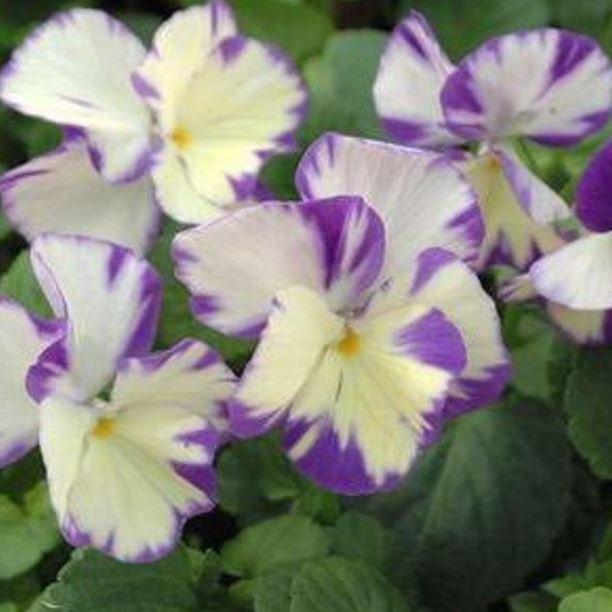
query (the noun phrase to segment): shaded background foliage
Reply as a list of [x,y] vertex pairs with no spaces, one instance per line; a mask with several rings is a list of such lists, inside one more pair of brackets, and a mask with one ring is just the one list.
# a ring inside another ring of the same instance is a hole
[[[150,566],[124,566],[90,550],[71,553],[57,533],[36,453],[0,474],[0,612],[63,610],[70,612],[197,612],[253,610],[257,612],[552,612],[593,612],[612,609],[612,442],[612,349],[576,349],[555,332],[535,306],[500,306],[506,340],[514,361],[515,377],[500,404],[463,417],[450,425],[440,443],[428,451],[398,492],[352,501],[320,490],[294,472],[273,437],[231,445],[218,459],[222,501],[218,510],[190,522],[183,547],[167,559]],[[230,0],[246,33],[282,46],[300,66],[311,92],[311,115],[299,134],[302,148],[327,129],[384,139],[372,105],[371,85],[388,32],[411,7],[423,11],[434,25],[455,60],[488,37],[518,29],[555,25],[594,35],[612,54],[612,0]],[[146,41],[161,21],[173,11],[197,0],[25,0],[0,5],[0,56],[3,62],[25,34],[55,11],[75,5],[104,8],[124,20]],[[186,293],[173,278],[168,246],[178,226],[168,221],[150,258],[165,279],[166,293],[158,343],[161,349],[188,335],[202,338],[217,348],[237,370],[249,356],[252,346],[201,327],[190,317]],[[9,168],[55,147],[61,138],[58,129],[0,107],[0,169]],[[50,312],[31,274],[25,244],[0,217],[0,290],[44,315]],[[524,144],[521,150],[531,167],[571,202],[574,185],[591,154],[611,134],[610,130],[573,150],[557,151]],[[264,170],[264,181],[282,198],[292,198],[297,153],[273,159]]]

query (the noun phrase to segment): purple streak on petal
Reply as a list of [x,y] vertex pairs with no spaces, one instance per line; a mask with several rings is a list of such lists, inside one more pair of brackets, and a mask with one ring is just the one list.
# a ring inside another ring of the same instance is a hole
[[218,49],[224,62],[228,64],[233,62],[241,55],[248,43],[247,39],[241,36],[233,36],[235,37],[226,38],[219,44]]
[[591,160],[578,185],[576,195],[576,214],[584,225],[593,232],[606,232],[612,230],[612,142],[608,142]]
[[131,253],[127,249],[119,248],[114,248],[108,263],[108,280],[109,288],[112,288],[119,274],[124,266],[131,257]]
[[132,84],[136,92],[145,100],[160,100],[160,93],[155,87],[138,72],[134,72],[131,77]]
[[351,439],[346,447],[342,448],[338,436],[329,424],[317,423],[308,424],[302,421],[288,425],[286,429],[283,444],[288,453],[312,427],[318,427],[319,431],[316,440],[311,448],[302,456],[295,461],[296,467],[309,478],[322,487],[344,495],[361,495],[390,490],[396,487],[404,474],[388,473],[382,482],[378,483],[368,474],[362,453],[355,441]]
[[310,182],[310,176],[321,177],[322,172],[319,163],[319,158],[328,159],[330,168],[334,168],[336,161],[336,135],[333,133],[326,133],[311,145],[304,154],[296,170],[295,181],[296,186],[302,198],[307,200],[312,199],[316,199],[317,195],[313,191]]
[[13,464],[20,460],[32,450],[37,444],[36,438],[28,443],[24,441],[15,442],[2,454],[0,454],[0,468],[3,468]]
[[399,142],[405,144],[413,144],[421,142],[429,136],[429,125],[421,122],[407,120],[388,117],[383,117],[382,122],[385,130]]
[[582,131],[578,134],[539,134],[534,136],[529,135],[530,139],[539,144],[546,146],[565,148],[571,147],[579,143],[586,137],[598,132],[605,127],[612,115],[610,111],[606,110],[583,116],[580,119],[583,125]]
[[463,371],[467,362],[466,348],[459,330],[438,310],[433,309],[417,320],[410,323],[396,334],[394,340],[394,347],[407,357],[416,358],[421,362],[457,375]]
[[53,387],[52,383],[54,379],[62,376],[70,369],[69,355],[67,345],[67,335],[47,348],[40,356],[35,364],[31,366],[27,374],[26,381],[26,387],[29,394],[35,402],[40,403],[52,393]]
[[574,70],[590,55],[597,51],[597,46],[595,42],[587,37],[559,30],[554,61],[551,67],[550,80],[552,85],[556,81],[565,77]]
[[460,377],[454,382],[449,396],[444,408],[444,418],[449,419],[457,417],[469,411],[489,405],[498,399],[512,375],[512,366],[508,363],[486,368],[484,379],[472,379],[465,377]]
[[413,295],[417,294],[443,267],[456,261],[457,259],[452,253],[438,248],[431,248],[421,253],[418,257],[418,265],[416,274],[410,292]]
[[280,409],[271,414],[267,413],[261,416],[257,416],[254,410],[236,399],[231,399],[227,404],[227,408],[230,421],[230,429],[233,434],[240,438],[252,438],[262,435],[274,428],[283,426],[286,418],[286,410]]

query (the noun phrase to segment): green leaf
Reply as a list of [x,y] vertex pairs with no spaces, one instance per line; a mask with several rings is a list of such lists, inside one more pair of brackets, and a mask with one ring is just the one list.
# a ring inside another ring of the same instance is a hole
[[549,8],[545,0],[465,0],[404,0],[401,4],[400,14],[404,15],[409,9],[414,8],[424,13],[435,29],[439,36],[444,48],[451,57],[457,60],[483,42],[491,37],[521,29],[534,28],[547,25],[550,19]]
[[2,240],[8,236],[12,231],[12,229],[7,220],[4,214],[0,210],[0,240]]
[[51,316],[51,311],[37,281],[32,269],[29,256],[29,251],[22,251],[5,274],[0,280],[0,292],[14,299],[27,309],[42,316]]
[[293,563],[280,566],[256,579],[253,585],[253,602],[255,612],[286,612],[290,610],[291,604],[291,588],[294,577],[303,565],[299,563]]
[[607,23],[607,18],[610,14],[611,4],[609,0],[582,0],[579,3],[574,0],[549,0],[552,17],[556,25],[574,30],[594,36],[598,36],[601,32],[603,27]]
[[8,580],[28,570],[38,563],[43,555],[53,549],[60,541],[55,517],[49,501],[46,486],[40,482],[34,489],[26,494],[22,508],[5,496],[0,497],[0,580]]
[[324,530],[309,518],[298,516],[284,516],[259,523],[242,531],[236,538],[225,545],[221,555],[224,568],[228,573],[246,578],[258,576],[283,563],[303,561],[325,556],[329,549],[329,540]]
[[562,601],[559,607],[559,612],[610,612],[612,609],[612,590],[604,588],[597,588],[587,592],[577,593],[566,598]]
[[400,490],[371,501],[368,506],[385,524],[393,528],[395,537],[405,554],[396,561],[398,581],[416,570],[427,602],[438,611],[469,612],[521,587],[525,577],[543,562],[566,519],[571,481],[570,452],[562,430],[546,405],[535,401],[518,399],[504,405],[472,412],[452,423],[443,439],[428,451]]
[[612,588],[612,559],[601,563],[591,560],[582,573],[572,573],[560,578],[547,582],[543,587],[545,591],[557,597],[562,598],[577,592],[589,590],[600,586]]
[[291,612],[408,612],[409,608],[399,592],[385,579],[368,565],[337,557],[331,557],[326,559],[307,563],[295,577],[291,585]]
[[567,382],[565,398],[565,407],[569,417],[568,433],[577,449],[589,463],[593,471],[602,478],[612,478],[612,447],[609,436],[612,426],[612,410],[610,410],[610,394],[612,390],[612,349],[583,349],[576,357],[573,370]]
[[315,139],[323,132],[332,130],[364,137],[382,137],[382,133],[373,102],[372,89],[381,54],[387,38],[384,33],[373,30],[346,31],[337,34],[330,38],[321,57],[311,59],[305,66],[305,76],[311,92],[311,110],[309,119],[303,130],[302,138],[307,142]]
[[192,569],[185,549],[180,549],[167,558],[152,564],[125,564],[106,557],[94,550],[79,550],[74,553],[72,559],[60,572],[56,583],[47,588],[41,599],[31,612],[42,612],[53,609],[69,612],[194,612],[198,609],[192,581]]
[[174,272],[174,264],[170,254],[172,241],[180,227],[172,222],[167,222],[157,243],[150,256],[151,261],[161,275],[164,282],[163,304],[158,333],[157,344],[160,348],[168,348],[185,338],[193,338],[201,340],[219,352],[229,363],[244,363],[252,351],[253,343],[229,337],[199,323],[192,314],[189,303],[190,296],[186,288],[175,279]]
[[332,552],[338,555],[363,561],[379,568],[384,568],[389,562],[392,552],[392,536],[390,532],[382,527],[378,521],[371,517],[357,512],[351,511],[341,517],[334,528],[329,531],[332,543]]
[[543,593],[520,593],[509,598],[508,602],[511,612],[556,612],[558,600],[555,598]]
[[128,11],[122,13],[118,16],[120,20],[124,22],[144,43],[148,45],[152,39],[155,32],[161,24],[163,20],[159,17],[150,13]]
[[230,4],[234,8],[239,26],[242,32],[256,39],[278,45],[293,57],[298,63],[319,53],[323,47],[327,38],[334,32],[334,26],[329,16],[322,11],[312,6],[297,3],[291,4],[281,0],[230,0]]

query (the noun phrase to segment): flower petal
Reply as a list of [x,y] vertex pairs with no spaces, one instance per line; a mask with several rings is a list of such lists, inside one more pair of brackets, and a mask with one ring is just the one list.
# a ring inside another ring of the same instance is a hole
[[18,460],[38,443],[38,413],[37,406],[27,393],[25,382],[28,369],[41,353],[64,333],[63,326],[60,322],[44,321],[31,315],[15,302],[0,296],[0,334],[2,338],[0,345],[0,360],[2,364],[0,371],[0,468]]
[[452,416],[492,403],[500,396],[511,374],[510,361],[502,338],[499,319],[494,303],[482,288],[477,277],[465,264],[449,253],[439,249],[431,249],[421,254],[411,293],[415,302],[439,309],[460,332],[465,345],[467,360],[466,366],[452,386],[449,400],[445,408],[445,415]]
[[308,148],[297,169],[296,184],[302,196],[308,199],[348,195],[360,196],[381,215],[385,223],[388,239],[388,268],[406,270],[412,263],[417,254],[426,248],[439,246],[449,250],[466,260],[476,260],[484,234],[484,227],[476,195],[465,178],[442,156],[429,152],[334,134],[325,134]]
[[581,238],[538,260],[531,268],[530,275],[538,292],[551,301],[575,309],[592,310],[612,308],[612,268],[609,264],[612,260],[612,232],[596,234]]
[[201,342],[194,340],[184,340],[169,350],[144,357],[134,357],[125,360],[120,364],[112,395],[113,402],[124,407],[137,405],[158,406],[174,406],[204,417],[221,433],[226,432],[228,428],[225,402],[234,391],[235,377],[216,353]]
[[546,224],[569,218],[573,215],[564,200],[553,190],[525,167],[516,154],[508,147],[497,146],[492,154],[496,155],[500,161],[506,178],[518,201],[533,220],[538,224]]
[[154,340],[161,299],[161,283],[155,271],[144,261],[137,258],[131,251],[112,244],[80,237],[45,235],[35,241],[32,248],[32,263],[40,284],[57,316],[68,319],[69,332],[60,342],[50,347],[31,370],[28,379],[28,389],[35,399],[42,400],[50,393],[61,394],[81,402],[100,393],[113,377],[119,360],[125,356],[142,353],[150,348]]
[[234,17],[230,8],[222,0],[212,0],[204,6],[196,6],[176,12],[157,29],[153,38],[152,47],[145,60],[133,76],[133,83],[139,93],[156,112],[158,121],[162,129],[171,131],[185,91],[194,75],[201,70],[204,60],[224,38],[235,36],[238,32]]
[[[537,224],[527,213],[521,204],[504,171],[504,167],[497,155],[489,152],[460,164],[478,194],[486,229],[485,237],[476,267],[480,269],[495,264],[506,264],[512,266],[519,271],[523,271],[542,254],[551,252],[563,245],[564,241],[551,226]],[[541,191],[537,189],[531,193],[536,194]]]
[[0,96],[5,103],[22,112],[60,124],[81,127],[88,131],[94,163],[105,177],[114,183],[135,179],[147,169],[150,144],[150,120],[147,109],[131,85],[131,74],[145,58],[145,49],[138,39],[122,24],[101,11],[77,9],[56,16],[35,30],[14,53],[12,59],[2,72],[0,84]]
[[546,308],[547,313],[553,323],[573,341],[578,344],[590,346],[604,346],[612,343],[612,310],[581,310],[571,309],[549,301]]
[[607,232],[612,230],[612,192],[610,188],[612,184],[612,141],[599,151],[590,162],[579,183],[576,194],[576,214],[584,225],[590,230],[596,232]]
[[177,266],[176,275],[189,289],[193,296],[192,307],[195,316],[204,323],[224,332],[256,337],[267,319],[274,295],[280,290],[299,285],[327,294],[328,302],[338,307],[347,306],[358,307],[364,293],[379,276],[384,256],[384,231],[381,220],[360,198],[343,197],[300,204],[266,203],[229,214],[213,223],[183,232],[175,240],[173,256]]
[[143,253],[157,235],[160,213],[156,204],[151,181],[147,177],[125,185],[113,185],[104,180],[93,168],[84,142],[80,140],[66,143],[52,153],[35,159],[7,173],[0,181],[0,189],[7,218],[30,242],[43,233],[71,233],[110,241],[129,247],[137,253]]
[[438,415],[452,379],[465,366],[465,353],[460,334],[439,311],[411,305],[387,310],[378,308],[376,317],[365,316],[353,322],[358,339],[356,354],[344,355],[339,347],[345,330],[342,319],[332,313],[318,295],[304,288],[297,287],[278,293],[278,302],[253,359],[242,380],[230,410],[235,431],[243,435],[254,435],[276,424],[285,423],[285,445],[296,466],[320,485],[345,494],[360,494],[392,488],[406,472],[420,448],[431,441],[437,432]]
[[394,30],[383,54],[374,87],[374,97],[377,109],[385,127],[399,142],[428,147],[446,146],[459,143],[462,139],[447,129],[440,101],[440,94],[447,78],[455,68],[440,46],[433,31],[423,15],[414,10]]
[[[205,201],[221,207],[235,203],[245,184],[255,189],[257,175],[264,161],[272,154],[290,150],[293,146],[293,134],[303,117],[306,98],[304,87],[292,64],[278,51],[251,40],[234,36],[224,40],[203,62],[200,70],[194,75],[184,93],[172,126],[165,134],[166,141],[183,164],[192,187]],[[193,208],[182,210],[176,204],[172,207],[177,217],[185,222],[195,223],[207,219],[206,207],[200,212]]]
[[91,407],[72,403],[52,396],[41,406],[41,448],[47,469],[52,501],[65,537],[75,546],[93,546],[122,561],[150,562],[168,553],[177,544],[185,519],[212,509],[215,484],[211,464],[217,441],[217,433],[208,427],[206,420],[179,406],[131,405],[112,414],[101,431],[98,415]]
[[608,120],[612,103],[612,71],[609,59],[594,40],[584,36],[556,29],[543,29],[505,35],[487,42],[466,57],[448,80],[442,92],[442,103],[449,126],[458,134],[466,138],[482,140],[496,140],[514,135],[528,136],[541,143],[556,146],[570,146],[602,128]]

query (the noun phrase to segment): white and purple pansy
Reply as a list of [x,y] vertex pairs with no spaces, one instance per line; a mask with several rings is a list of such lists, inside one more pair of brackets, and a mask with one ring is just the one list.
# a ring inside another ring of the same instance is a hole
[[[293,204],[268,203],[239,211],[214,222],[179,234],[173,247],[178,276],[193,293],[194,312],[200,320],[223,331],[259,337],[257,349],[240,382],[230,408],[232,431],[243,438],[259,435],[273,427],[283,428],[285,450],[300,470],[322,486],[348,495],[363,494],[394,487],[409,469],[419,451],[436,439],[444,420],[473,407],[473,400],[486,386],[500,392],[509,372],[495,308],[466,264],[450,252],[437,248],[423,248],[397,266],[389,266],[388,253],[392,250],[383,219],[358,196],[345,195]],[[477,352],[482,360],[488,354],[487,373],[481,378],[462,378]],[[448,219],[442,216],[440,222],[443,227]]]
[[59,322],[41,323],[10,302],[0,301],[0,322],[3,334],[4,371],[11,376],[0,392],[3,419],[0,436],[3,464],[16,459],[39,441],[47,473],[52,502],[65,538],[75,546],[93,546],[123,561],[146,562],[162,556],[175,546],[186,518],[210,510],[215,501],[215,480],[211,462],[221,434],[228,428],[225,402],[234,389],[234,376],[207,346],[189,339],[163,353],[149,353],[156,331],[161,295],[161,282],[151,267],[125,248],[89,238],[47,235],[36,238],[31,251],[33,268],[45,295]]
[[454,66],[444,53],[423,16],[414,11],[394,31],[382,59],[374,90],[377,109],[387,129],[399,142],[419,146],[452,149],[469,141],[480,141],[481,147],[476,157],[466,156],[461,165],[479,194],[487,231],[479,263],[480,267],[497,263],[509,264],[522,270],[554,245],[556,234],[547,224],[568,217],[570,213],[563,200],[527,169],[513,152],[506,140],[519,135],[549,146],[570,146],[601,129],[608,121],[612,108],[612,67],[608,58],[595,41],[582,35],[555,29],[544,29],[505,35],[486,42]]
[[[266,158],[294,147],[294,133],[305,113],[307,95],[303,83],[291,62],[278,50],[239,35],[231,9],[220,0],[212,0],[206,5],[180,11],[159,27],[149,52],[123,24],[99,10],[77,9],[56,15],[33,32],[15,52],[0,76],[0,97],[4,103],[24,113],[69,127],[68,141],[58,151],[12,171],[3,181],[2,189],[8,216],[27,238],[53,231],[77,233],[118,242],[142,252],[148,246],[157,226],[159,205],[170,216],[184,223],[195,223],[214,217],[243,200],[251,200],[259,187],[257,176]],[[126,224],[126,198],[134,201],[129,207],[133,218]],[[37,200],[42,194],[50,199],[43,210]]]
[[576,193],[576,214],[589,233],[537,261],[530,269],[530,277],[538,292],[549,300],[572,309],[581,310],[600,310],[612,308],[612,274],[611,270],[612,254],[612,143],[608,143],[595,156],[587,168],[578,186]]

